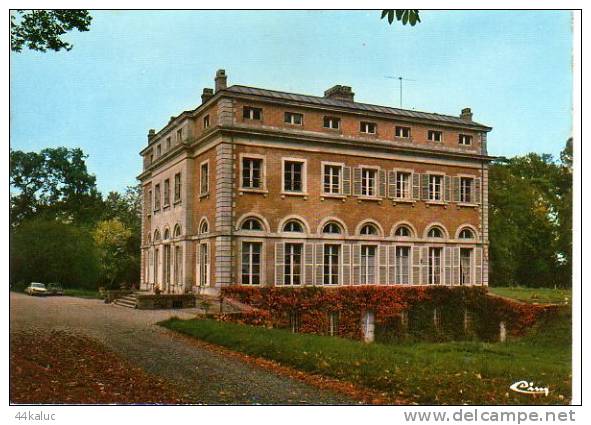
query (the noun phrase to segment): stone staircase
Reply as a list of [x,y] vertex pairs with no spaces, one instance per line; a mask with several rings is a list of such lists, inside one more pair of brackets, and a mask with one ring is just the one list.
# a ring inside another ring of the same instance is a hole
[[132,308],[137,308],[137,298],[135,293],[133,293],[114,299],[113,304],[125,307]]

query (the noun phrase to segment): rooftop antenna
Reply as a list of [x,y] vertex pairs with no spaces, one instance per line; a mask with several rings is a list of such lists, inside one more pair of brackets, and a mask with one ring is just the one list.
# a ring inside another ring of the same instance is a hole
[[386,76],[383,78],[392,79],[398,79],[399,81],[399,93],[400,107],[401,109],[403,105],[402,98],[403,100],[402,93],[403,83],[402,85],[403,80],[406,81],[416,81],[416,80],[405,78],[401,76],[396,77],[392,76]]

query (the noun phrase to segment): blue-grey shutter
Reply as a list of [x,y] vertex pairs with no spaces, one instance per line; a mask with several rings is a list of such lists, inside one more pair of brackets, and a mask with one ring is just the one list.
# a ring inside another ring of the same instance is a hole
[[388,172],[388,197],[392,199],[396,198],[396,171],[390,170]]
[[361,194],[361,168],[357,167],[353,169],[353,195],[356,196],[360,196]]
[[353,259],[352,264],[353,276],[352,283],[355,285],[359,285],[361,281],[360,277],[361,275],[360,256],[361,258],[361,246],[358,244],[352,244]]
[[342,285],[351,285],[351,244],[342,244]]
[[394,245],[390,245],[386,248],[388,248],[388,284],[395,284],[396,282],[396,246]]
[[342,169],[343,174],[342,178],[343,178],[342,186],[343,190],[343,195],[351,195],[351,167],[344,166]]
[[375,282],[384,285],[388,283],[388,276],[387,278],[388,270],[388,265],[387,261],[388,253],[387,251],[389,246],[385,245],[378,245],[379,265],[379,279],[378,277],[379,282]]
[[422,284],[421,271],[421,246],[412,246],[412,283],[416,285]]
[[475,275],[474,284],[479,285],[483,284],[482,283],[482,248],[477,246],[474,250]]
[[429,174],[421,174],[421,199],[425,200],[429,200]]
[[448,246],[444,248],[444,284],[448,285],[452,285],[453,275],[453,255],[454,247]]
[[452,201],[452,179],[449,175],[445,175],[443,181],[444,179],[444,199],[447,203]]
[[314,244],[310,243],[304,243],[304,285],[314,285]]
[[285,253],[285,244],[282,242],[276,242],[275,245],[275,285],[284,285],[285,280],[284,277]]
[[387,197],[387,175],[385,170],[379,170],[378,174],[379,176],[379,196],[383,198]]
[[479,204],[481,203],[481,179],[479,178],[475,178],[474,181],[473,198],[473,202]]
[[315,246],[315,264],[316,272],[315,281],[315,285],[323,285],[324,281],[323,279],[324,259],[324,245],[321,243],[317,243]]
[[420,193],[420,186],[421,174],[417,173],[413,173],[412,176],[412,196],[414,200],[418,200],[421,198]]

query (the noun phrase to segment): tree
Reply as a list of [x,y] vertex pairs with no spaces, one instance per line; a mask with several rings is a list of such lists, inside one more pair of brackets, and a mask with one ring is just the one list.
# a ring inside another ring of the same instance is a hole
[[24,221],[19,227],[10,230],[10,245],[9,249],[10,267],[10,283],[38,281],[43,282],[58,282],[67,287],[83,287],[96,289],[96,284],[98,273],[96,252],[91,234],[85,229],[70,223],[65,223],[54,219],[34,218]]
[[96,188],[96,179],[94,175],[89,174],[85,162],[86,156],[80,148],[69,149],[64,147],[47,148],[38,153],[34,152],[10,151],[10,184],[11,188],[10,205],[10,213],[11,223],[14,227],[24,220],[29,218],[42,216],[75,222],[81,224],[94,222],[101,209],[102,199]]
[[133,260],[127,249],[128,243],[128,239],[132,236],[132,232],[119,219],[112,219],[99,222],[96,227],[93,233],[94,242],[98,250],[100,268],[103,282],[110,288],[115,287],[115,283],[122,283],[127,275],[127,271]]
[[387,18],[389,24],[391,25],[394,21],[394,20],[401,21],[404,26],[409,22],[411,26],[415,26],[416,24],[421,22],[419,15],[419,10],[403,10],[400,9],[396,10],[382,10],[381,19]]
[[15,52],[21,52],[23,47],[38,51],[44,52],[48,49],[58,51],[64,49],[68,51],[72,49],[73,45],[59,38],[69,31],[76,29],[81,32],[88,31],[92,18],[87,10],[16,10],[11,16],[11,26],[10,30],[11,38],[11,50]]

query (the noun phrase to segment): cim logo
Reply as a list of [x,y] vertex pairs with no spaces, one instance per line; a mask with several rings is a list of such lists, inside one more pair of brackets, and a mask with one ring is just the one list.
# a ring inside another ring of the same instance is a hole
[[514,383],[509,387],[512,391],[517,392],[522,394],[533,395],[539,395],[543,394],[548,397],[549,391],[549,387],[534,387],[533,382],[523,381],[519,381]]

